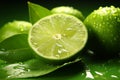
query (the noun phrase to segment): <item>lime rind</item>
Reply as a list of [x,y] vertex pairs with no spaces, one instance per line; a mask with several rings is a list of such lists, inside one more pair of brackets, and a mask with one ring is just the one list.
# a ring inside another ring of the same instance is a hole
[[41,57],[48,60],[63,60],[68,59],[75,55],[84,48],[85,45],[87,41],[88,33],[87,35],[87,30],[83,23],[77,18],[73,16],[65,14],[54,14],[49,16],[48,16],[41,19],[36,23],[34,24],[29,33],[29,39],[28,37],[29,44],[34,51]]
[[113,16],[117,16],[118,14],[119,11],[120,13],[120,9],[113,6],[107,7],[108,6],[104,7],[99,7],[99,9],[94,11],[94,14],[103,15],[108,15],[108,14]]
[[[119,29],[120,23],[120,8],[112,6],[108,7],[107,6],[105,7],[100,7],[99,9],[95,10],[89,15],[86,18],[84,22],[84,23],[88,29],[89,37],[88,43],[91,43],[87,45],[91,47],[88,48],[90,48],[95,51],[96,51],[96,54],[103,54],[101,53],[105,54],[104,53],[108,55],[109,53],[109,55],[113,55],[120,52],[120,43],[119,45],[120,37],[120,33],[119,35],[120,31]],[[92,43],[94,39],[94,41],[97,41],[94,44]]]
[[58,6],[60,7],[56,7],[51,10],[51,11],[53,14],[56,13],[62,13],[72,15],[78,18],[83,21],[84,19],[84,17],[81,11],[72,7],[68,6]]

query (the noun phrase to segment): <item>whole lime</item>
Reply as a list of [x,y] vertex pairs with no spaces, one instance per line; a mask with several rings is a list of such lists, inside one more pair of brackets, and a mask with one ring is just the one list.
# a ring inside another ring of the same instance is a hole
[[85,21],[84,22],[87,28],[88,28],[89,36],[89,40],[88,45],[91,50],[96,51],[98,52],[96,53],[102,53],[107,54],[105,53],[109,54],[112,53],[112,54],[120,52],[120,41],[119,43],[120,39],[120,8],[117,8],[113,6],[109,6],[111,7],[101,7],[98,9],[94,11],[86,17]]
[[84,19],[84,17],[81,11],[72,7],[66,6],[58,6],[60,7],[56,7],[51,10],[52,13],[63,13],[75,16],[76,17],[83,21]]
[[18,34],[28,34],[28,32],[32,25],[30,22],[24,21],[20,21],[14,20],[16,21],[6,23],[3,27],[0,28],[0,42],[1,42],[8,38]]

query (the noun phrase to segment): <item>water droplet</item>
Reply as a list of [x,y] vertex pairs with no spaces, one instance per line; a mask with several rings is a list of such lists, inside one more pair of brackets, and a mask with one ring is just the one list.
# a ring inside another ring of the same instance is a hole
[[86,78],[89,78],[94,79],[93,75],[91,74],[90,70],[86,70]]
[[57,55],[54,56],[58,58],[61,56],[57,54]]
[[56,46],[61,47],[63,47],[61,44],[57,43],[56,42]]
[[93,15],[93,18],[96,18],[96,15]]
[[93,55],[95,53],[91,50],[86,51],[88,52],[88,53]]
[[22,29],[21,27],[20,31],[24,31],[23,27]]
[[24,31],[23,27],[25,26],[22,24],[18,24],[18,26],[20,30],[20,31]]
[[5,49],[3,48],[1,48],[0,51],[5,51]]
[[30,72],[32,70],[28,69],[27,68],[27,72]]
[[64,38],[66,35],[67,34],[63,34]]
[[37,46],[37,43],[35,42],[32,44],[35,46]]
[[4,54],[4,52],[2,51],[0,51],[0,54]]
[[114,6],[110,6],[112,8],[116,8]]
[[101,72],[95,71],[95,73],[101,76],[103,75]]
[[7,55],[9,55],[10,52],[8,51],[0,51],[0,54]]
[[100,6],[99,9],[100,9],[104,8]]
[[[16,64],[12,64],[8,66],[5,67],[5,69],[6,69],[9,76],[8,77],[8,78],[20,76],[23,76],[25,72],[29,72],[30,70],[30,69],[26,67],[23,63],[18,63]],[[7,71],[7,69],[8,69],[8,70]]]
[[64,49],[60,49],[64,52],[68,52],[68,50]]
[[115,75],[111,75],[112,78],[117,78],[119,77]]
[[58,49],[58,53],[61,54],[62,52],[62,51]]
[[65,52],[69,52],[67,50],[62,48],[63,49],[58,49],[58,53],[60,54]]
[[65,29],[67,30],[70,31],[68,30],[73,30],[73,29],[69,27],[70,28]]

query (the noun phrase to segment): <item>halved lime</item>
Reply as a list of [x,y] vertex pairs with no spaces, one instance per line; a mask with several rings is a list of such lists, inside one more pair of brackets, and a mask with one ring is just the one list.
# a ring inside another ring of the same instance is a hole
[[84,17],[81,11],[72,7],[68,6],[58,6],[60,7],[56,7],[51,10],[52,13],[63,13],[75,16],[76,17],[83,21],[84,19]]
[[34,51],[41,57],[44,59],[48,60],[59,61],[69,59],[73,56],[77,54],[78,52],[82,50],[86,43],[88,35],[87,32],[87,30],[83,23],[77,18],[73,16],[65,14],[55,14],[48,16],[41,19],[36,23],[34,24],[29,33],[29,39],[28,37],[29,43],[29,44]]

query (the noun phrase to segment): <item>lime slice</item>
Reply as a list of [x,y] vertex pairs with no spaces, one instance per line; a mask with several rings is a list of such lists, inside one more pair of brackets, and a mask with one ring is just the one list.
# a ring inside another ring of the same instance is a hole
[[[100,51],[100,54],[108,54],[112,53],[110,54],[119,53],[120,51],[120,41],[119,43],[120,39],[120,8],[117,8],[113,6],[109,7],[101,7],[98,9],[94,11],[89,15],[86,18],[84,22],[86,26],[88,29],[89,34],[90,36],[88,41],[89,41],[90,45],[89,49],[90,48],[96,52],[97,52],[97,55]],[[93,41],[95,41],[94,43],[93,45]]]
[[86,28],[82,22],[77,18],[73,16],[65,14],[55,14],[48,16],[41,19],[38,22],[34,24],[29,33],[29,39],[28,37],[29,43],[30,45],[33,50],[41,57],[45,60],[48,61],[48,60],[57,61],[63,61],[72,58],[75,54],[76,56],[77,52],[81,51],[85,45],[87,40],[87,32]]
[[84,20],[84,16],[83,16],[82,12],[72,7],[66,6],[58,6],[60,7],[56,7],[51,10],[52,13],[63,13],[75,16],[76,17],[83,21]]

